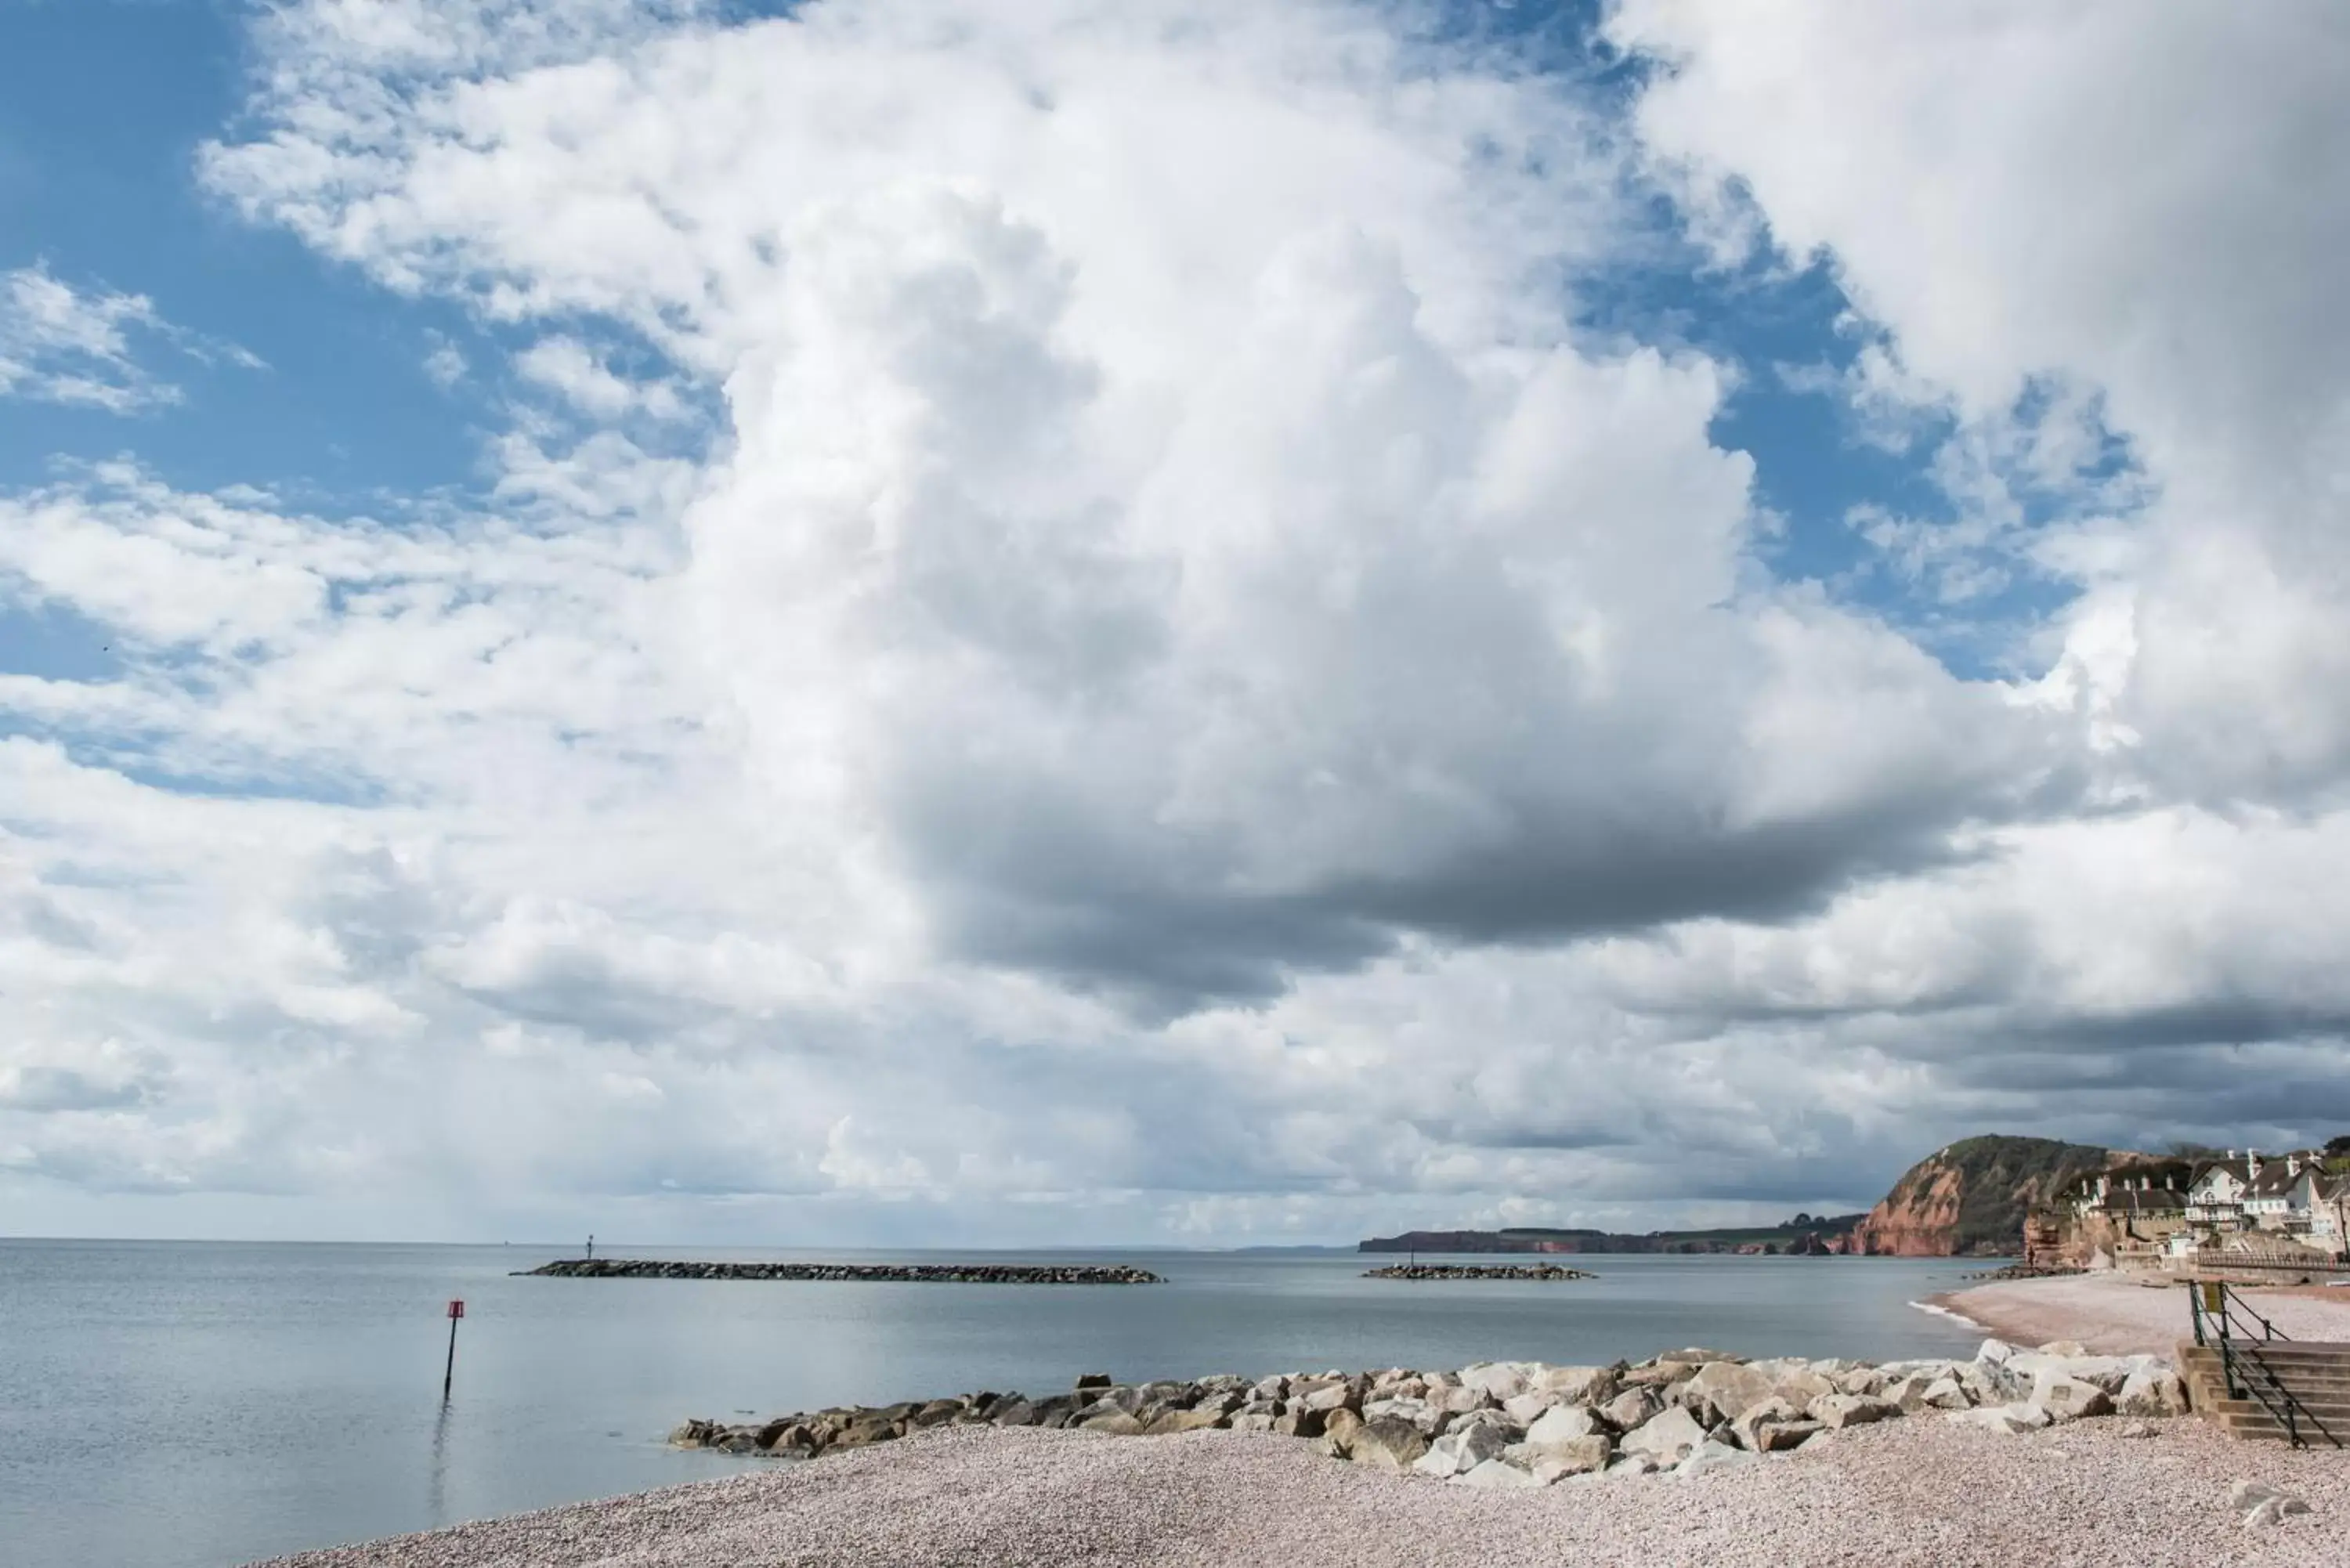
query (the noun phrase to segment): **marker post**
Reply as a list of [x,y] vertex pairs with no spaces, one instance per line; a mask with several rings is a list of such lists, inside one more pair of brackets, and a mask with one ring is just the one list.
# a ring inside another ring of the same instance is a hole
[[453,1362],[458,1322],[465,1315],[465,1303],[461,1299],[450,1300],[447,1309],[450,1331],[446,1363],[444,1366],[443,1400],[445,1406],[450,1401],[453,1375]]

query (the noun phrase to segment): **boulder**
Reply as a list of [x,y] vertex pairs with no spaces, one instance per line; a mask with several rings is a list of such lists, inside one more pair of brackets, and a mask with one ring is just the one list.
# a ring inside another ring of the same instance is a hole
[[1560,1403],[1559,1396],[1535,1388],[1503,1401],[1501,1407],[1509,1417],[1522,1426],[1530,1426],[1544,1412]]
[[1991,1405],[1948,1414],[1945,1418],[1951,1423],[1972,1426],[2008,1435],[2019,1435],[2044,1428],[2051,1423],[2045,1412],[2029,1404],[2015,1403],[2003,1405]]
[[1774,1397],[1773,1382],[1767,1375],[1743,1364],[1719,1361],[1707,1363],[1674,1390],[1674,1397],[1692,1412],[1714,1423],[1734,1419],[1745,1407]]
[[1802,1446],[1825,1431],[1822,1424],[1806,1418],[1793,1421],[1766,1424],[1757,1428],[1758,1452],[1773,1452],[1790,1450]]
[[1367,1400],[1361,1411],[1367,1420],[1388,1418],[1407,1421],[1427,1436],[1434,1436],[1447,1417],[1423,1399],[1415,1397],[1385,1397]]
[[1909,1373],[1898,1377],[1885,1386],[1878,1397],[1896,1405],[1906,1414],[1913,1414],[1925,1407],[1925,1391],[1933,1380],[1925,1373]]
[[1152,1436],[1170,1435],[1190,1430],[1219,1428],[1226,1425],[1227,1416],[1212,1403],[1189,1408],[1164,1409],[1144,1424],[1145,1434]]
[[1527,1366],[1523,1363],[1490,1363],[1474,1365],[1462,1368],[1459,1376],[1461,1386],[1502,1402],[1527,1391]]
[[1279,1401],[1285,1397],[1289,1389],[1289,1378],[1284,1375],[1274,1375],[1259,1380],[1248,1388],[1250,1403]]
[[1877,1397],[1896,1377],[1879,1367],[1863,1366],[1830,1375],[1829,1379],[1839,1392],[1861,1396]]
[[1644,1387],[1632,1387],[1620,1392],[1598,1408],[1598,1414],[1610,1426],[1619,1431],[1629,1430],[1642,1425],[1662,1408],[1662,1402],[1653,1390]]
[[1326,1451],[1336,1458],[1346,1459],[1351,1457],[1354,1441],[1364,1427],[1362,1419],[1356,1412],[1342,1408],[1325,1414],[1318,1413],[1323,1422],[1321,1440]]
[[1533,1376],[1530,1386],[1533,1391],[1556,1395],[1559,1403],[1579,1405],[1597,1405],[1613,1396],[1617,1381],[1614,1367],[1572,1366],[1544,1368]]
[[1350,1440],[1347,1457],[1356,1464],[1399,1473],[1408,1469],[1430,1450],[1430,1438],[1410,1422],[1388,1417],[1365,1421]]
[[1739,1447],[1753,1452],[1767,1451],[1761,1429],[1804,1419],[1804,1409],[1775,1396],[1748,1407],[1730,1423],[1730,1433]]
[[1956,1377],[1945,1376],[1935,1379],[1925,1387],[1921,1395],[1921,1403],[1925,1407],[1941,1410],[1967,1409],[1972,1403],[1968,1392]]
[[2124,1384],[2115,1399],[2115,1407],[2122,1416],[2165,1417],[2186,1414],[2189,1403],[2184,1385],[2172,1369],[2158,1363],[2134,1371]]
[[1605,1439],[1607,1434],[1591,1411],[1582,1407],[1562,1405],[1547,1410],[1526,1428],[1524,1441],[1536,1448],[1549,1448],[1596,1436]]
[[1413,1468],[1417,1472],[1444,1479],[1464,1472],[1487,1460],[1498,1458],[1510,1440],[1505,1428],[1494,1422],[1471,1421],[1437,1438]]
[[2045,1368],[2036,1376],[2029,1403],[2045,1411],[2054,1421],[2066,1421],[2111,1414],[2115,1408],[2111,1397],[2097,1385]]
[[1007,1427],[1032,1426],[1037,1424],[1037,1407],[1028,1400],[1014,1397],[998,1402],[990,1408],[987,1418],[993,1424]]
[[[1324,1434],[1328,1420],[1325,1412],[1309,1408],[1301,1403],[1292,1401],[1274,1418],[1271,1429],[1280,1435],[1303,1438],[1317,1438]],[[1339,1412],[1349,1415],[1353,1412]]]
[[2045,1344],[2039,1347],[2042,1353],[2057,1357],[2073,1358],[2084,1357],[2088,1354],[2085,1345],[2078,1342],[2061,1340]]
[[1269,1412],[1245,1410],[1228,1418],[1230,1429],[1236,1431],[1273,1433],[1276,1417]]
[[1545,1484],[1531,1473],[1497,1459],[1483,1461],[1457,1478],[1456,1484],[1482,1489],[1502,1490],[1523,1490],[1538,1488]]
[[1826,1394],[1843,1391],[1826,1376],[1807,1366],[1801,1366],[1773,1376],[1772,1386],[1773,1395],[1799,1409],[1807,1407],[1811,1400]]
[[1074,1386],[1077,1391],[1106,1390],[1112,1386],[1113,1381],[1109,1375],[1101,1373],[1080,1374],[1076,1378]]
[[2311,1512],[2310,1505],[2302,1499],[2266,1483],[2240,1480],[2230,1489],[2230,1505],[2242,1515],[2241,1522],[2246,1529],[2259,1529],[2279,1524],[2286,1518]]
[[1876,1422],[1900,1414],[1898,1407],[1882,1398],[1846,1394],[1832,1394],[1814,1400],[1806,1412],[1811,1418],[1832,1429]]
[[2309,1503],[2297,1497],[2286,1495],[2269,1499],[2256,1505],[2244,1515],[2242,1522],[2245,1529],[2256,1529],[2279,1524],[2285,1518],[2312,1511]]
[[1302,1395],[1293,1391],[1293,1403],[1302,1403],[1305,1408],[1326,1413],[1341,1408],[1361,1411],[1361,1399],[1356,1387],[1348,1382],[1321,1384],[1308,1387]]
[[1611,1455],[1611,1446],[1607,1437],[1596,1435],[1538,1449],[1528,1466],[1530,1474],[1547,1484],[1569,1476],[1599,1472],[1608,1465]]
[[1643,1455],[1661,1466],[1677,1463],[1707,1438],[1705,1428],[1685,1409],[1675,1406],[1663,1410],[1621,1438],[1618,1447],[1627,1455]]
[[1087,1417],[1079,1424],[1083,1429],[1115,1436],[1139,1436],[1146,1430],[1143,1422],[1134,1415],[1121,1410],[1114,1410]]
[[1440,1393],[1431,1391],[1430,1402],[1448,1413],[1458,1414],[1498,1407],[1498,1401],[1480,1388],[1455,1384],[1444,1386]]
[[1622,1455],[1608,1466],[1605,1473],[1608,1475],[1624,1475],[1643,1476],[1654,1473],[1661,1467],[1647,1454]]
[[1754,1462],[1757,1455],[1727,1445],[1709,1440],[1690,1451],[1672,1470],[1675,1479],[1690,1479]]
[[896,1426],[889,1420],[869,1417],[851,1421],[832,1435],[827,1446],[834,1448],[857,1448],[890,1440],[899,1435]]

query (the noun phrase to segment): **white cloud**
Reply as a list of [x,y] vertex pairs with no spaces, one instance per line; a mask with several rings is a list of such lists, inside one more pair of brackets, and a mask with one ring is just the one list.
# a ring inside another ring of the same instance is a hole
[[[2141,696],[2161,520],[1989,533],[1917,572],[2024,548],[2088,585],[2044,680],[1960,680],[1898,631],[1758,567],[1750,461],[1711,439],[1733,366],[1575,338],[1575,291],[1638,248],[1621,134],[1567,87],[1347,5],[820,4],[754,24],[671,7],[315,2],[270,13],[259,134],[205,155],[213,187],[394,289],[445,295],[530,339],[509,369],[563,400],[567,420],[517,416],[482,511],[307,517],[264,494],[191,496],[125,466],[0,504],[0,599],[88,617],[120,639],[119,679],[0,680],[0,984],[34,1019],[0,1054],[0,1192],[297,1192],[325,1214],[390,1181],[422,1213],[572,1216],[626,1204],[680,1230],[790,1222],[804,1236],[1321,1235],[1484,1217],[1659,1223],[1660,1207],[1864,1199],[1870,1174],[1984,1116],[2085,1137],[2202,1125],[2106,1074],[2130,1041],[2233,1130],[2306,1116],[2342,1012],[2323,953],[2262,902],[2281,877],[2322,910],[2342,831],[2328,805],[2248,819],[2178,783],[2211,775]],[[2085,483],[2085,430],[2125,430],[2175,508],[2185,467],[2127,346],[1917,326],[1938,297],[1836,193],[1778,188],[1819,146],[1746,121],[1716,59],[1695,11],[1640,121],[1658,148],[1746,178],[1782,241],[1831,246],[1887,345],[1862,379],[1887,408],[1940,400],[1960,427],[1945,480],[1995,520],[2021,485]],[[1899,181],[1939,142],[1810,109]],[[1974,245],[1950,286],[2031,324],[2043,306]],[[2212,1045],[2252,1032],[2278,1054],[2272,1081],[2213,1089]],[[653,450],[659,422],[687,405],[722,411],[708,454]],[[1898,63],[1908,46],[1875,16],[1856,34]],[[2059,401],[2019,421],[2018,397],[2054,376]],[[2178,530],[2260,553],[2266,533]],[[2294,779],[2333,778],[2314,740]]]
[[78,290],[55,277],[44,265],[0,274],[0,396],[97,408],[119,414],[179,401],[179,389],[153,378],[133,358],[130,335],[136,329],[157,330],[164,326],[150,300],[142,296]]
[[76,287],[59,279],[43,264],[0,273],[0,397],[99,409],[114,414],[129,414],[179,403],[184,392],[140,363],[135,344],[144,337],[206,364],[224,361],[247,370],[266,369],[264,360],[240,346],[184,330],[165,320],[147,296]]

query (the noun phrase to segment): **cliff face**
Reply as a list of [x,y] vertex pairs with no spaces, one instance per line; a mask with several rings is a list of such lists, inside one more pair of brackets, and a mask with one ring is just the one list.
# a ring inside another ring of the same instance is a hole
[[2082,1176],[2104,1168],[2110,1157],[2106,1149],[2045,1139],[1988,1136],[1961,1140],[1911,1167],[1853,1231],[1853,1250],[1872,1254],[1904,1256],[2005,1255],[2020,1251],[2024,1216]]

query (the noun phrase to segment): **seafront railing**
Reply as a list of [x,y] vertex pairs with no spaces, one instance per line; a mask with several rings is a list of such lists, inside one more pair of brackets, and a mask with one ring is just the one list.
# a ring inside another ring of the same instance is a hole
[[2201,1281],[2189,1283],[2190,1314],[2196,1345],[2219,1350],[2225,1390],[2230,1399],[2250,1398],[2262,1406],[2283,1428],[2292,1447],[2308,1447],[2304,1425],[2336,1448],[2345,1446],[2283,1383],[2262,1353],[2261,1345],[2292,1339],[2223,1281]]

